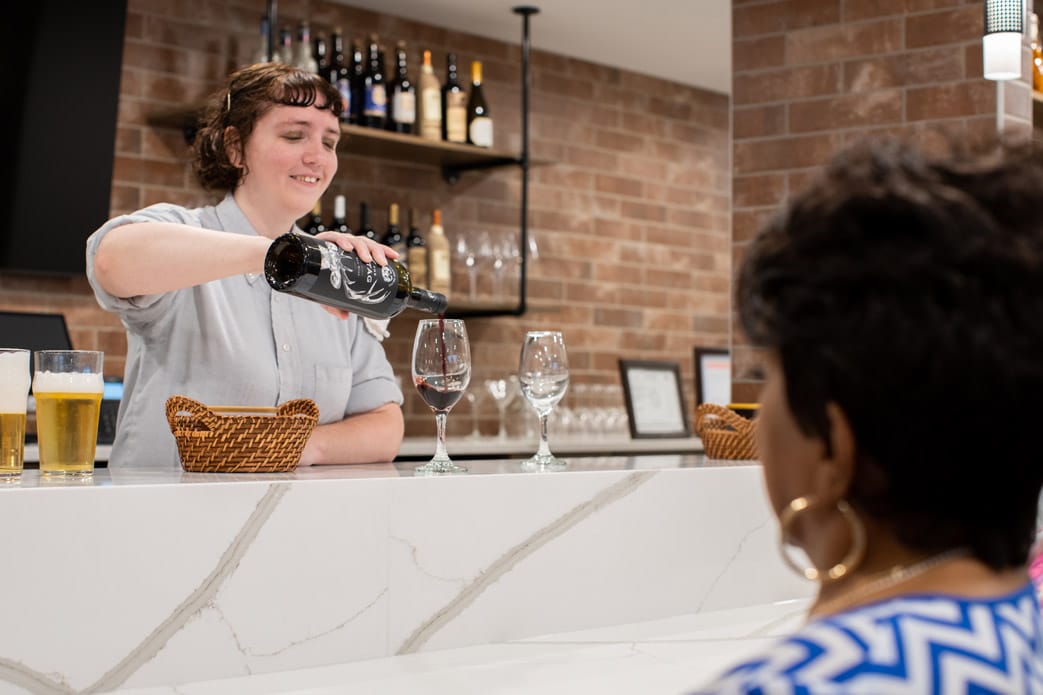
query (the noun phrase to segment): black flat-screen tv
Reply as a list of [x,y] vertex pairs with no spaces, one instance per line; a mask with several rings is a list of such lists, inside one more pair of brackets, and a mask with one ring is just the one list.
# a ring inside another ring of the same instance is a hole
[[3,138],[4,181],[0,201],[0,270],[56,274],[83,274],[85,240],[109,215],[126,10],[126,0],[87,2],[80,0],[30,0],[6,9],[12,19],[5,34],[4,91],[5,110],[15,125]]

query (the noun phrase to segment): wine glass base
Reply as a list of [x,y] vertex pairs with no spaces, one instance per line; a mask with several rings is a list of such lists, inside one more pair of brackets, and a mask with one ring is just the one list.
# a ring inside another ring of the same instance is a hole
[[557,470],[564,469],[567,465],[567,461],[556,457],[551,454],[545,456],[535,455],[523,461],[522,464],[523,469],[530,470]]
[[413,472],[422,474],[435,473],[462,473],[467,472],[467,468],[459,465],[448,459],[432,459],[431,461],[415,468]]

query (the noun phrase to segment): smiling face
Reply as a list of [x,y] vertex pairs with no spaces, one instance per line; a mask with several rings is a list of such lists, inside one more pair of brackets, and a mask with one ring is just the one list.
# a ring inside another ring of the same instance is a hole
[[236,201],[260,234],[274,236],[287,232],[295,220],[309,212],[328,187],[338,168],[336,148],[340,135],[339,121],[330,111],[312,107],[275,105],[258,120],[245,145],[243,153],[246,172],[235,192]]

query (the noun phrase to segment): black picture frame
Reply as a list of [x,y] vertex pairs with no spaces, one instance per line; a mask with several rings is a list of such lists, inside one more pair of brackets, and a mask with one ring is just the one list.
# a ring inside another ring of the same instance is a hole
[[696,407],[707,402],[716,402],[722,405],[727,405],[731,402],[730,393],[730,387],[728,397],[724,399],[707,400],[710,395],[709,391],[714,390],[709,374],[711,369],[718,368],[722,360],[728,364],[728,377],[730,386],[730,351],[722,348],[695,347],[694,352],[694,365],[695,403]]
[[684,400],[679,363],[666,361],[629,360],[619,359],[619,366],[628,417],[631,438],[671,438],[691,436],[691,427]]

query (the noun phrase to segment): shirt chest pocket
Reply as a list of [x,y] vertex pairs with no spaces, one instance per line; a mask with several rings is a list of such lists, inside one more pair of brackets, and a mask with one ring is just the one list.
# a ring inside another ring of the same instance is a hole
[[315,366],[315,387],[313,397],[319,409],[319,424],[328,424],[342,420],[345,416],[353,381],[353,374],[351,369],[340,366],[319,364]]

